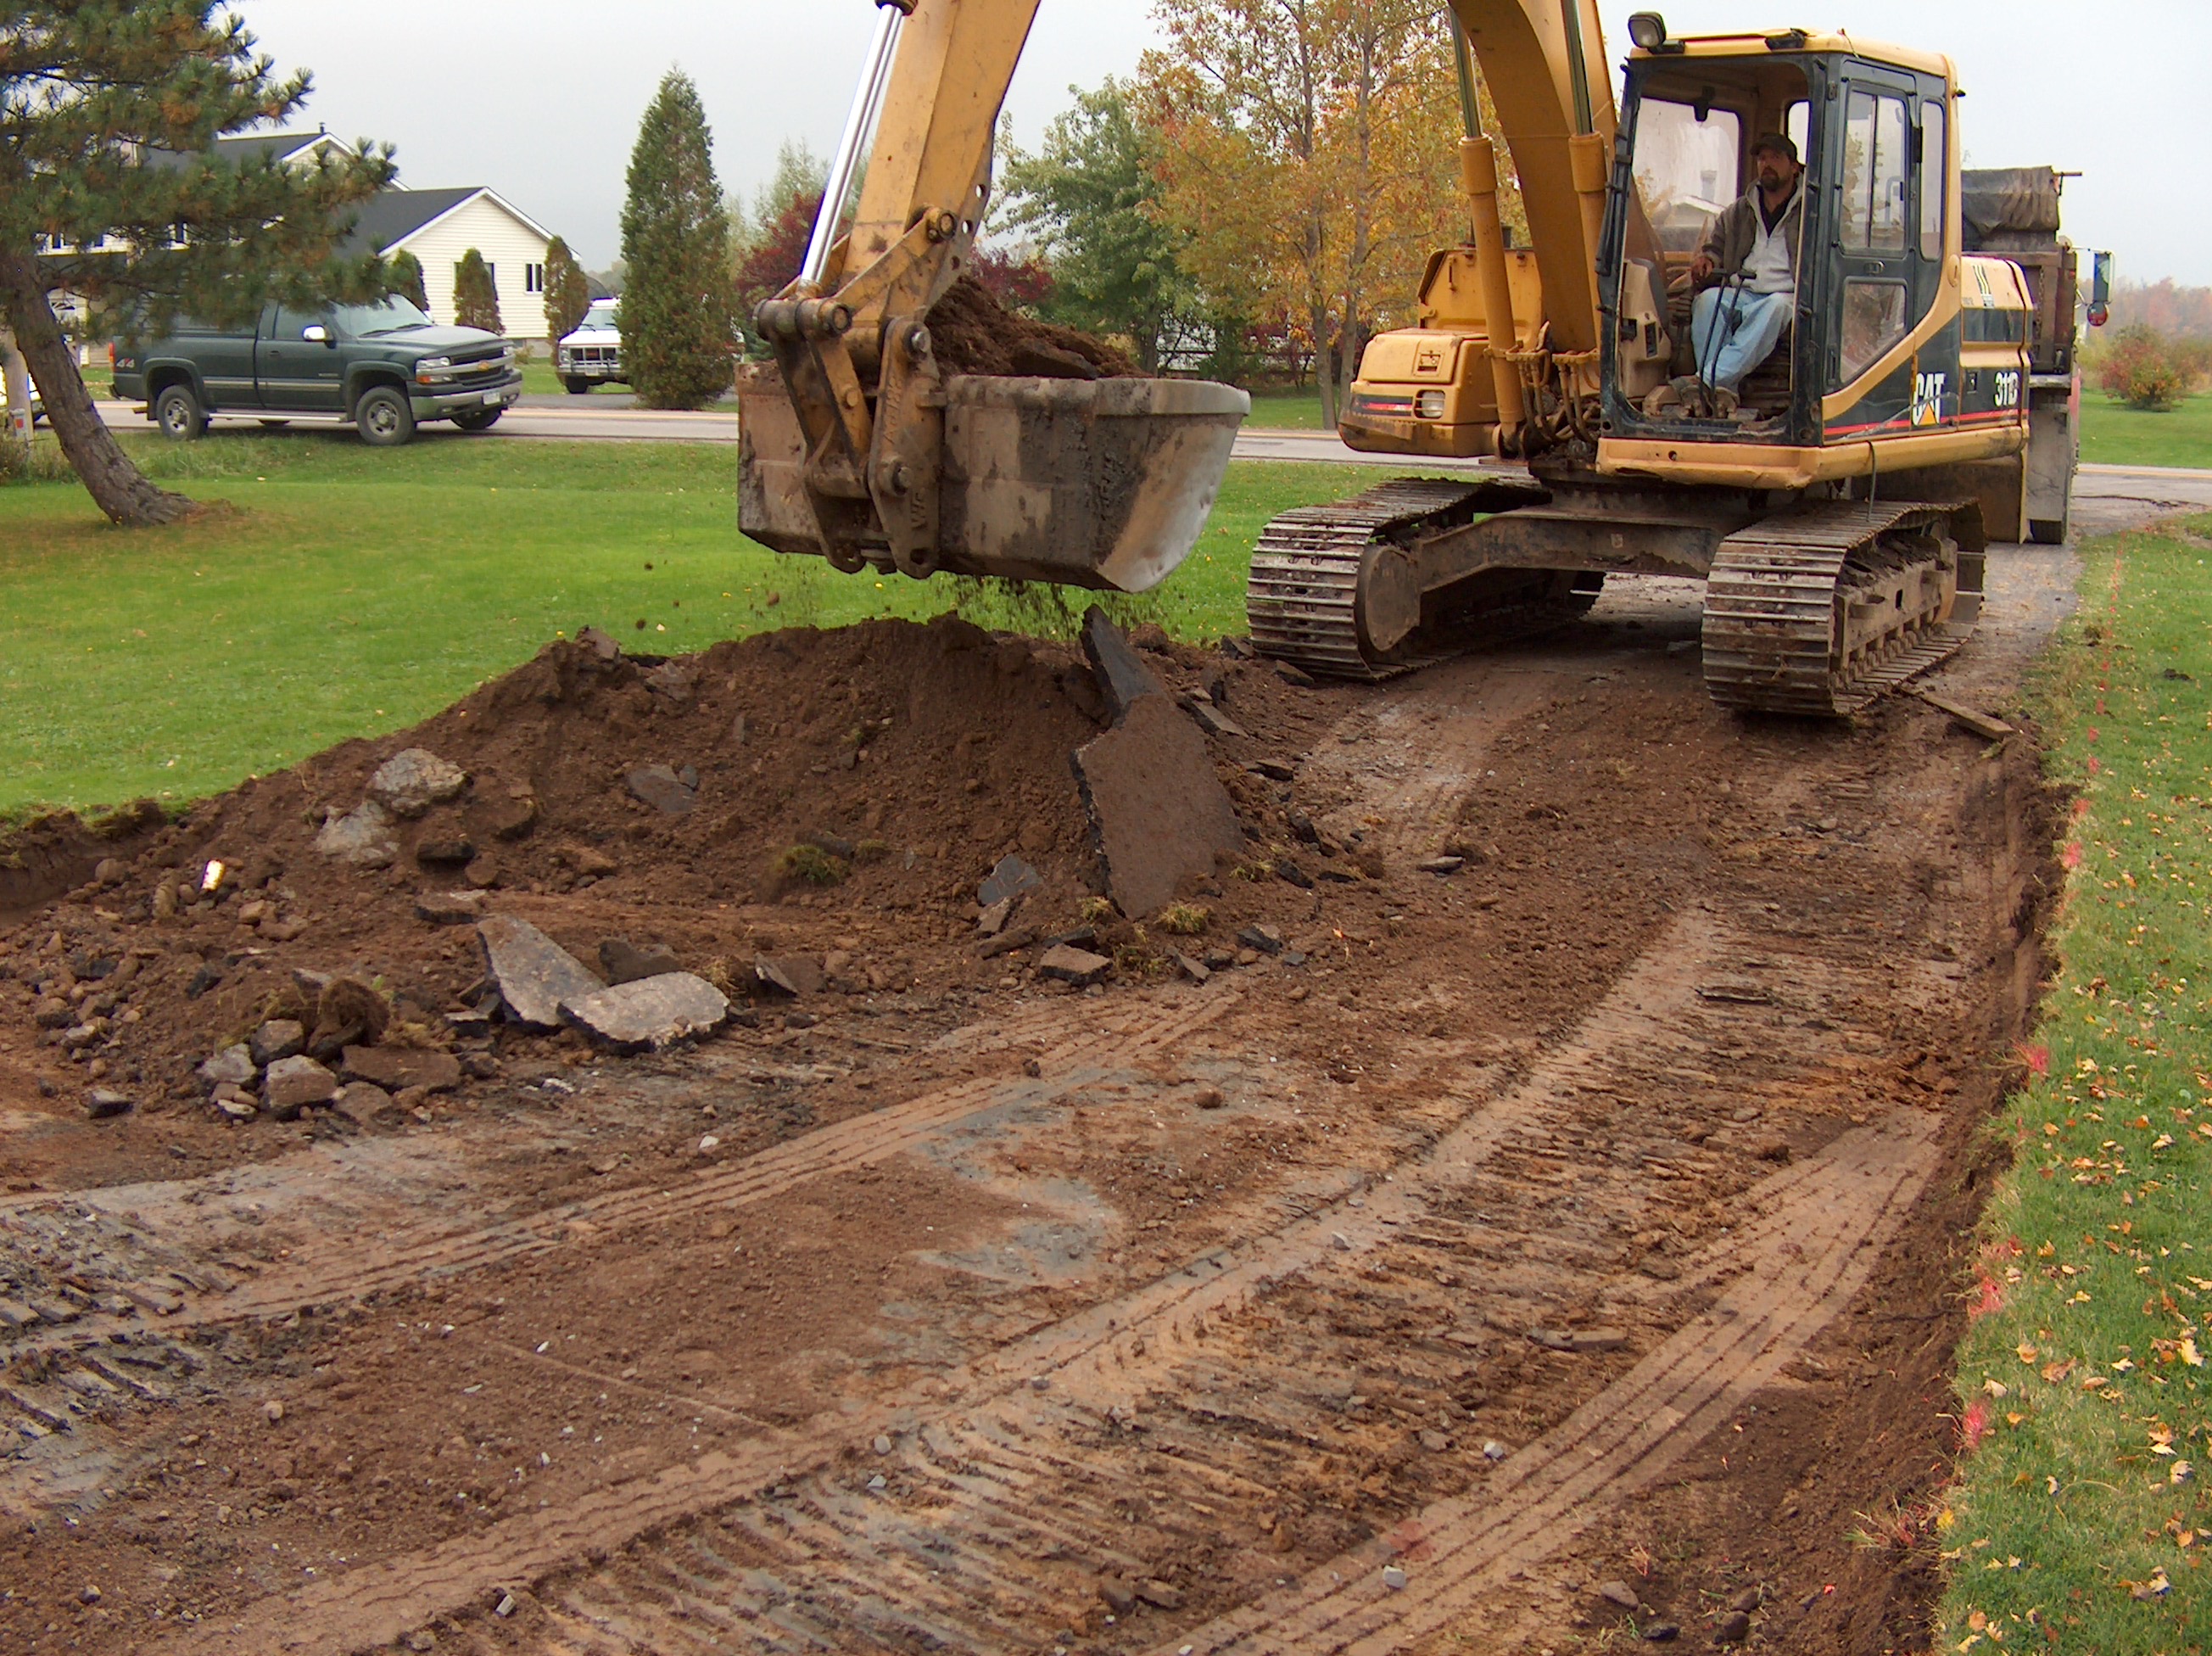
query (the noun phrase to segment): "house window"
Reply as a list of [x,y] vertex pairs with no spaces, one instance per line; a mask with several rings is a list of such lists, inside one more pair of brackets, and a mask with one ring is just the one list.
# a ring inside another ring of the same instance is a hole
[[544,291],[545,281],[545,265],[539,263],[526,264],[526,292],[531,294],[540,294]]

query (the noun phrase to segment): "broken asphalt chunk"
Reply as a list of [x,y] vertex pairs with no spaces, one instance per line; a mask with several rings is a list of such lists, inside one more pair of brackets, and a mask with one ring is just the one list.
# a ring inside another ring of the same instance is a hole
[[1073,761],[1079,784],[1106,865],[1108,892],[1121,913],[1134,917],[1155,913],[1182,894],[1183,888],[1213,875],[1218,861],[1241,855],[1244,838],[1232,805],[1212,764],[1203,735],[1163,696],[1139,697],[1120,724],[1076,751]]
[[463,1071],[456,1056],[441,1050],[406,1048],[349,1046],[343,1050],[339,1073],[347,1081],[369,1083],[393,1093],[415,1086],[431,1092],[448,1091],[460,1085]]
[[636,766],[627,774],[626,782],[629,794],[655,809],[667,814],[684,814],[691,810],[696,800],[696,772],[689,773],[689,778],[663,763]]
[[1279,954],[1286,945],[1283,935],[1273,926],[1261,922],[1242,928],[1237,935],[1239,942],[1261,953],[1271,955]]
[[1109,621],[1103,609],[1094,605],[1085,614],[1082,631],[1082,646],[1091,662],[1112,719],[1118,724],[1139,699],[1148,695],[1164,695],[1164,686],[1137,654],[1117,627]]
[[1048,950],[1036,963],[1039,974],[1063,980],[1081,988],[1101,981],[1112,962],[1107,958],[1067,944],[1059,944]]
[[1182,706],[1206,734],[1218,737],[1249,738],[1250,733],[1209,701],[1193,697],[1182,697]]
[[659,1048],[718,1028],[730,1015],[727,997],[702,978],[689,972],[675,971],[626,982],[562,1003],[561,1010],[568,1021],[598,1043],[623,1052]]
[[512,916],[493,915],[478,922],[478,934],[484,953],[488,983],[499,995],[511,1020],[543,1031],[562,1027],[560,1008],[563,1000],[582,997],[605,987],[593,973],[532,925]]
[[1001,858],[978,888],[977,904],[987,910],[1004,900],[1016,898],[1043,884],[1042,877],[1036,868],[1018,856],[1009,855]]
[[641,950],[623,937],[604,939],[599,947],[599,957],[610,986],[616,986],[658,976],[681,971],[683,968],[671,950],[661,945]]
[[391,815],[377,802],[368,800],[349,813],[331,818],[318,833],[313,846],[319,854],[363,869],[388,867],[399,854]]
[[823,987],[825,975],[820,959],[806,955],[762,956],[756,957],[755,966],[756,977],[765,986],[793,996],[817,993]]

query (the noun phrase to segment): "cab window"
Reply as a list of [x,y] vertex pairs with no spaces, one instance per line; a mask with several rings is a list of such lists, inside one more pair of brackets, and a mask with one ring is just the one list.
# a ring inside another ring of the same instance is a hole
[[1875,252],[1902,251],[1906,247],[1907,192],[1911,166],[1906,107],[1904,99],[1855,90],[1849,94],[1843,170],[1843,243],[1847,249]]
[[1708,106],[1702,113],[1692,104],[1647,96],[1639,107],[1635,142],[1634,174],[1653,230],[1664,251],[1686,254],[1696,251],[1713,216],[1739,194],[1739,169],[1744,139],[1741,120],[1734,112]]

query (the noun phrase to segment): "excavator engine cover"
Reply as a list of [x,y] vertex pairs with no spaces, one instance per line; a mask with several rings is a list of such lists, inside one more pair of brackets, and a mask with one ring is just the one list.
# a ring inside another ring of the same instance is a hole
[[[945,381],[937,567],[945,571],[1136,593],[1152,588],[1178,566],[1194,544],[1222,484],[1236,433],[1251,405],[1244,391],[1213,382],[1126,377],[1087,381],[955,374]],[[750,377],[739,393],[742,429],[739,514],[743,533],[781,552],[831,556],[807,484],[805,435],[780,379],[772,374]],[[860,534],[852,550],[878,569],[894,569],[889,548]]]

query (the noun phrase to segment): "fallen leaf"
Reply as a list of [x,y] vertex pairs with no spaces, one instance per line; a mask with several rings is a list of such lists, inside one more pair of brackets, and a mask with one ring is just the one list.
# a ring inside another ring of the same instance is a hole
[[2026,1364],[2033,1364],[2039,1354],[2036,1347],[2023,1341],[2015,1349],[2020,1361]]
[[2076,1360],[2069,1358],[2062,1361],[2054,1361],[2045,1366],[2041,1371],[2042,1377],[2047,1383],[2057,1384],[2064,1380],[2076,1366]]

